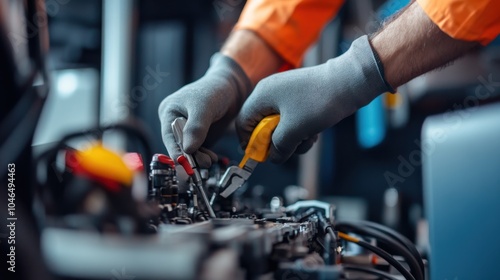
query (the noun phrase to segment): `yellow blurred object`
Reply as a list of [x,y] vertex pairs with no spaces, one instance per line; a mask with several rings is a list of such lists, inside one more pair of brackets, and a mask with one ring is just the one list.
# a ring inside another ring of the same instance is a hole
[[355,237],[354,237],[342,232],[338,232],[338,236],[342,239],[355,243],[358,243],[359,241],[359,239]]
[[384,97],[385,102],[385,106],[388,108],[394,108],[398,106],[402,103],[402,97],[399,95],[401,94],[397,92],[393,94],[391,93],[386,93]]
[[271,142],[271,137],[274,130],[278,124],[280,119],[280,115],[272,115],[268,116],[261,120],[252,133],[248,144],[245,151],[245,155],[239,165],[240,168],[243,168],[249,159],[251,159],[257,162],[263,162],[267,159]]
[[128,168],[120,155],[104,147],[100,143],[85,150],[76,152],[75,156],[80,166],[87,172],[97,177],[114,181],[121,183],[127,186],[131,186],[133,179],[133,171]]

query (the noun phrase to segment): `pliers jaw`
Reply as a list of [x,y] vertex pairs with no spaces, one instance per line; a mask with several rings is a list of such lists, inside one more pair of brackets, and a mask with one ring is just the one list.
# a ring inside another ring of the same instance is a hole
[[226,170],[219,183],[220,195],[225,198],[226,198],[232,194],[246,182],[259,162],[264,162],[268,156],[272,133],[278,124],[280,119],[280,115],[270,115],[261,120],[252,133],[248,144],[245,150],[245,155],[238,166],[232,166]]
[[232,194],[246,182],[252,173],[236,166],[230,166],[226,171],[222,177],[218,185],[220,190],[223,191],[219,194],[223,197],[226,198]]

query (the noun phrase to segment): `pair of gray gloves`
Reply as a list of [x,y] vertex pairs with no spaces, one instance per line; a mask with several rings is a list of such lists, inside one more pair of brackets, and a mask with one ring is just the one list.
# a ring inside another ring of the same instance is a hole
[[196,82],[187,85],[164,99],[159,108],[163,140],[170,156],[175,159],[179,156],[181,152],[175,141],[171,128],[172,121],[178,117],[186,117],[187,121],[184,131],[184,139],[183,148],[186,153],[193,154],[201,167],[208,168],[218,157],[208,149],[222,134],[235,117],[236,127],[242,148],[244,148],[254,128],[264,117],[274,114],[280,114],[280,121],[273,134],[269,157],[271,161],[279,163],[286,161],[293,153],[304,153],[312,146],[320,132],[334,125],[367,104],[381,93],[394,90],[385,82],[382,65],[371,47],[366,35],[354,41],[347,52],[318,66],[298,69],[272,75],[260,81],[252,91],[251,82],[238,64],[230,58],[218,53],[213,56],[209,68],[204,76]]

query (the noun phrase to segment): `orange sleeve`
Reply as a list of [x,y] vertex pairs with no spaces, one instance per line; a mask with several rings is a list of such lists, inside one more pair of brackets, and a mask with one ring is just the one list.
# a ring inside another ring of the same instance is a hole
[[453,38],[468,41],[474,41],[479,42],[483,45],[486,45],[496,38],[500,33],[500,1],[496,0],[417,0],[421,7],[434,23],[444,32]]
[[344,1],[342,0],[248,0],[236,25],[234,30],[245,29],[255,32],[265,41],[286,61],[296,67],[300,65],[303,56],[308,47],[318,38],[321,31],[325,24],[337,13]]

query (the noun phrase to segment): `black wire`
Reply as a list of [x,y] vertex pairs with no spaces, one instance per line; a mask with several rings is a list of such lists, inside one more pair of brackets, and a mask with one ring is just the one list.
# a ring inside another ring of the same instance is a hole
[[[32,85],[38,72],[36,69],[33,69],[27,78],[28,79],[19,86],[23,89],[19,89],[17,92],[23,94],[18,101],[8,114],[2,121],[0,125],[0,143],[4,143],[20,123],[26,116],[32,107],[39,97],[38,95],[33,93],[31,90]],[[33,120],[37,122],[37,119]],[[10,94],[15,94],[11,92]]]
[[393,254],[397,255],[401,255],[407,262],[410,268],[413,275],[419,280],[423,280],[425,272],[420,265],[418,260],[422,261],[419,255],[416,257],[405,247],[407,246],[402,245],[396,240],[390,236],[382,232],[369,227],[358,225],[351,223],[339,223],[339,228],[346,228],[347,226],[347,231],[352,231],[359,234],[368,236],[373,237],[381,242],[388,247]]
[[332,228],[330,227],[328,227],[327,230],[327,232],[331,235],[332,239],[336,241],[337,239],[337,238]]
[[[17,84],[14,91],[8,93],[14,95],[21,95],[8,114],[3,119],[0,126],[0,153],[2,156],[0,163],[3,167],[7,163],[15,162],[22,152],[30,147],[32,138],[46,99],[48,91],[48,81],[46,80],[47,74],[45,70],[43,62],[43,58],[39,52],[35,52],[31,60],[35,66],[25,80]],[[44,79],[44,86],[33,87],[33,82],[39,73]],[[35,37],[29,39],[28,43],[39,40],[38,32]],[[1,43],[3,46],[5,37],[1,31],[2,35],[0,37]],[[1,170],[0,175],[3,176],[6,174],[6,170]],[[35,8],[28,5],[29,10]],[[12,63],[11,67],[16,67]],[[11,71],[16,72],[15,68]]]
[[353,232],[359,234],[375,238],[376,239],[386,245],[388,249],[390,249],[391,253],[395,255],[401,255],[405,259],[409,266],[412,273],[417,280],[424,280],[424,275],[419,265],[417,260],[411,252],[394,239],[386,234],[368,227],[365,227],[350,223],[343,222],[336,225],[337,229],[341,231]]
[[[323,258],[325,265],[332,265],[334,264],[334,260],[332,257],[332,251],[331,236],[328,232],[324,237],[325,247],[328,248],[324,250],[323,253]],[[334,250],[333,251],[334,253]]]
[[332,264],[335,264],[337,257],[337,253],[336,248],[338,243],[336,235],[331,227],[327,227],[327,233],[330,237],[330,244],[333,244],[333,248],[330,247],[329,249],[333,249],[333,251],[329,251],[330,258],[332,259]]
[[321,242],[319,237],[318,236],[315,240],[325,252],[327,249],[323,243]]
[[[390,237],[382,233],[375,231],[370,228],[357,228],[351,224],[351,228],[346,231],[348,231],[375,238],[386,246],[389,251],[394,255],[400,255],[406,260],[411,271],[412,275],[414,275],[415,279],[424,280],[422,271],[421,271],[417,261],[409,251],[394,240]],[[344,228],[347,226],[344,224],[339,228]]]
[[411,280],[415,280],[415,277],[399,262],[391,255],[384,250],[373,245],[365,241],[361,240],[357,242],[356,242],[348,240],[345,241],[352,242],[376,254],[385,260],[391,265],[395,268],[407,279]]
[[152,159],[152,151],[149,140],[145,131],[141,127],[140,125],[135,122],[130,123],[120,123],[102,127],[100,127],[94,130],[82,131],[69,134],[65,136],[58,142],[58,146],[60,147],[70,140],[76,138],[91,135],[97,138],[101,138],[103,133],[110,130],[119,130],[123,131],[128,134],[136,137],[141,143],[145,149],[146,159]]
[[[328,219],[326,219],[322,213],[318,213],[317,215],[319,224],[325,234],[325,250],[326,255],[325,257],[325,261],[330,262],[334,262],[337,258],[337,254],[336,250],[337,244],[337,237],[334,232],[332,228],[332,226]],[[329,240],[326,238],[327,236],[331,236]]]
[[409,250],[413,255],[416,259],[421,269],[423,275],[425,275],[425,266],[423,262],[422,258],[419,252],[416,248],[414,244],[404,236],[396,231],[388,227],[373,222],[365,221],[357,221],[359,222],[354,222],[363,226],[365,226],[370,227],[376,230],[378,230],[390,236],[399,242]]
[[371,251],[385,260],[390,264],[397,270],[408,280],[415,280],[415,277],[399,262],[391,255],[384,250],[373,245],[365,241],[361,240],[359,240],[356,244],[370,251]]
[[343,269],[345,270],[349,270],[354,271],[361,272],[377,276],[381,277],[385,279],[392,280],[399,280],[396,277],[386,272],[367,267],[356,266],[348,265],[343,265]]
[[[46,99],[39,98],[32,103],[28,111],[22,118],[23,119],[17,121],[17,125],[15,128],[2,143],[0,147],[0,153],[2,156],[0,159],[0,165],[5,166],[9,163],[16,162],[16,160],[25,149],[29,148],[31,144],[30,142],[33,136],[37,121],[41,113],[45,100]],[[0,174],[3,178],[7,173],[7,169],[3,169]]]

